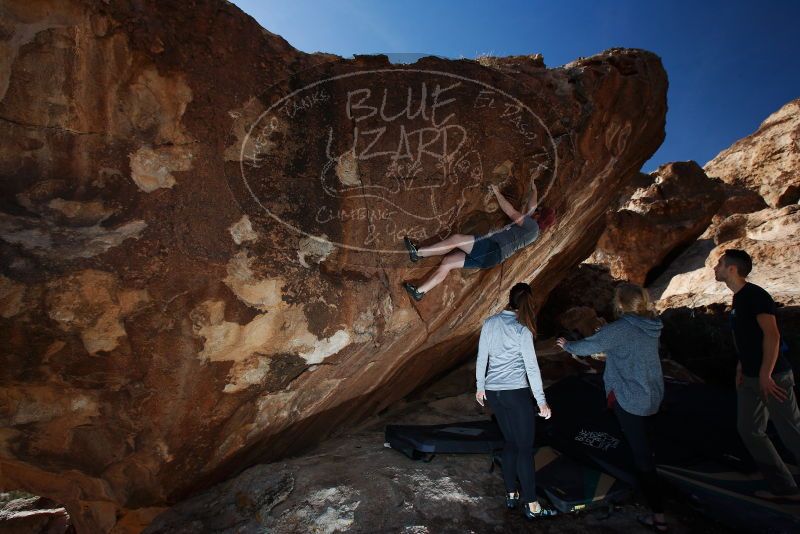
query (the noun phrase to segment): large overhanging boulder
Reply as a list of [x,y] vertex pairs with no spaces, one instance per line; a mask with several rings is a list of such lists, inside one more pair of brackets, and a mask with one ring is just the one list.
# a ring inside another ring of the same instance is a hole
[[[521,280],[532,281],[540,303],[564,274],[592,251],[603,225],[603,213],[664,139],[667,79],[658,56],[639,50],[615,49],[550,70],[536,57],[501,58],[488,62],[426,58],[410,65],[391,65],[381,56],[345,60],[332,55],[301,53],[225,1],[117,2],[11,0],[0,7],[3,55],[0,64],[0,292],[1,386],[0,469],[4,486],[46,496],[66,505],[80,532],[137,531],[164,506],[260,461],[296,452],[343,426],[380,410],[471,355],[482,319],[503,307],[508,287]],[[558,210],[558,224],[500,268],[454,273],[420,303],[412,303],[399,284],[428,275],[437,262],[409,263],[400,242],[405,232],[427,243],[454,232],[480,232],[506,222],[485,187],[494,182],[519,205],[534,179],[544,203]]]

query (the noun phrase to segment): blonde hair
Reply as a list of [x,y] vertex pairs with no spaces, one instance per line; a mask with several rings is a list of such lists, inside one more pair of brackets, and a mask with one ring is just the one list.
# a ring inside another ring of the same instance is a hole
[[643,317],[652,318],[656,318],[657,315],[648,293],[645,289],[640,286],[629,283],[622,283],[616,287],[613,301],[615,313],[618,317],[626,313],[632,313]]

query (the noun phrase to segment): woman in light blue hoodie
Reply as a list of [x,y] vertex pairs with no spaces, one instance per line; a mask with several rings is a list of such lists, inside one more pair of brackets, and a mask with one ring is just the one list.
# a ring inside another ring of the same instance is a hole
[[663,532],[668,530],[663,513],[663,499],[655,468],[652,445],[648,436],[648,429],[651,418],[658,410],[664,395],[664,383],[658,349],[662,323],[655,313],[646,290],[636,285],[624,283],[615,288],[614,307],[618,320],[602,327],[595,334],[580,341],[568,341],[560,337],[556,343],[567,352],[580,356],[605,353],[607,358],[603,377],[609,405],[613,409],[622,431],[632,450],[642,490],[653,513],[652,517],[640,518],[640,522]]
[[502,471],[507,493],[506,504],[509,509],[515,508],[521,499],[524,516],[529,520],[555,515],[556,511],[540,506],[536,494],[534,456],[535,418],[533,398],[540,409],[538,415],[548,420],[551,416],[551,411],[546,401],[534,346],[535,324],[535,309],[531,286],[526,283],[517,283],[510,289],[508,308],[484,321],[480,336],[476,369],[476,400],[482,407],[487,400],[494,413],[505,441],[503,452]]

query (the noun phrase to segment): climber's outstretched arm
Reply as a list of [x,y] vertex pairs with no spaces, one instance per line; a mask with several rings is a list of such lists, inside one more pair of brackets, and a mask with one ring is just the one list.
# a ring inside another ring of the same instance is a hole
[[531,191],[530,196],[526,204],[525,211],[525,215],[531,215],[538,206],[538,191],[535,182],[531,179]]
[[499,190],[497,186],[493,184],[491,188],[495,196],[502,211],[519,226],[522,226],[523,222],[523,214],[514,208],[505,198]]

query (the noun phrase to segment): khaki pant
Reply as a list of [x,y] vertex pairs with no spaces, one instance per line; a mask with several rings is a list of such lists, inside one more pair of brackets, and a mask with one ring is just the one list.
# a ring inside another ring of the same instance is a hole
[[794,380],[792,371],[773,376],[775,383],[787,392],[787,399],[781,402],[771,396],[766,402],[761,397],[758,378],[744,376],[742,385],[737,388],[738,408],[738,431],[745,444],[774,493],[797,493],[797,486],[790,472],[766,434],[768,420],[772,420],[782,442],[794,457],[796,463],[800,463],[800,413],[794,393]]

